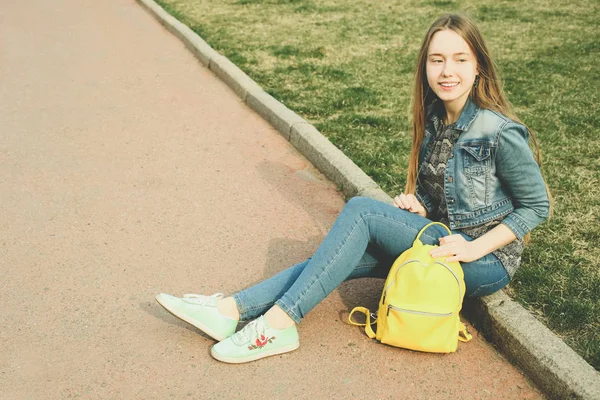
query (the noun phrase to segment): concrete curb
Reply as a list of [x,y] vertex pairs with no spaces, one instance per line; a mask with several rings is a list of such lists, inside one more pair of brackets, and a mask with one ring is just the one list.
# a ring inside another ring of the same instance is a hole
[[[600,400],[600,373],[596,371],[559,338],[520,305],[511,299],[503,291],[468,302],[465,308],[466,315],[477,323],[484,335],[527,374],[551,399],[575,399]],[[164,26],[184,43],[198,59],[234,90],[250,107],[266,119],[310,161],[331,180],[341,186],[346,197],[360,195],[391,203],[392,199],[368,176],[315,128],[309,123],[269,95],[235,65],[215,51],[190,29],[169,14],[152,0],[136,0],[145,8]]]
[[549,398],[556,399],[575,399],[596,400],[600,399],[600,374],[557,336],[518,303],[513,301],[505,292],[501,291],[467,303],[464,312],[468,318],[475,321],[483,334],[498,349],[529,376]]
[[250,93],[264,93],[261,87],[257,84],[227,58],[220,55],[210,57],[208,68],[224,82],[234,90],[243,101],[245,101]]
[[213,49],[209,45],[187,26],[185,25],[168,13],[154,1],[138,1],[151,15],[155,16],[159,23],[165,27],[170,32],[182,41],[187,48],[206,66],[209,67],[209,63],[211,59],[221,57],[220,54]]
[[304,119],[286,107],[281,103],[261,89],[248,94],[246,102],[250,108],[251,108],[269,122],[289,141],[291,133],[292,127],[295,124],[309,124]]
[[344,193],[347,198],[352,197],[367,189],[375,190],[379,188],[377,184],[316,129],[315,127],[307,122],[301,122],[293,125],[290,135],[290,142],[297,149],[331,180],[341,186]]

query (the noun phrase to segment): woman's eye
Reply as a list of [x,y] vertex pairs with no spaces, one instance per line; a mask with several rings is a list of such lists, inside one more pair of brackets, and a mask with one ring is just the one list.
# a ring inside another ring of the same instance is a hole
[[459,59],[458,62],[462,62],[460,63],[465,62],[468,60],[464,59]]

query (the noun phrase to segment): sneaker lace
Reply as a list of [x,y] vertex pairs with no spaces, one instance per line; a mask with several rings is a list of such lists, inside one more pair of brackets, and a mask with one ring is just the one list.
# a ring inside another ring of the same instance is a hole
[[208,304],[212,305],[216,304],[217,300],[222,299],[225,295],[222,293],[216,293],[210,296],[195,294],[184,294],[183,298],[186,302],[201,305],[203,306]]
[[247,343],[252,342],[263,335],[265,335],[266,329],[265,323],[262,316],[261,317],[249,323],[241,330],[230,337],[233,343],[237,345],[242,345]]

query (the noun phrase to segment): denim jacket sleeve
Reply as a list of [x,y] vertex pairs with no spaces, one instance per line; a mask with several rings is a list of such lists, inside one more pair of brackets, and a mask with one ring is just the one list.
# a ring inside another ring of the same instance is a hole
[[499,134],[496,158],[496,173],[502,185],[510,194],[514,207],[514,211],[507,215],[502,222],[519,238],[521,238],[549,216],[549,198],[540,169],[534,158],[528,143],[529,135],[527,130],[523,125],[512,122],[508,122]]

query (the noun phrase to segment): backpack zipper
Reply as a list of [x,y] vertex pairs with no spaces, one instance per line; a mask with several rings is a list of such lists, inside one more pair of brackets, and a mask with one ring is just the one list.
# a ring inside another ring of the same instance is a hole
[[[387,297],[387,292],[390,286],[396,281],[396,277],[394,275],[394,279],[384,288],[382,303],[385,303],[386,295]],[[420,261],[416,259],[411,259],[413,260],[408,260],[406,261],[401,265],[397,268],[396,274],[397,276],[398,271],[406,265],[413,262],[417,262],[424,266]]]
[[393,309],[393,310],[412,314],[428,316],[441,317],[447,317],[452,315],[453,313],[452,312],[448,313],[436,313],[419,311],[413,310],[405,309],[391,305],[388,305],[386,316],[389,316],[390,310]]

